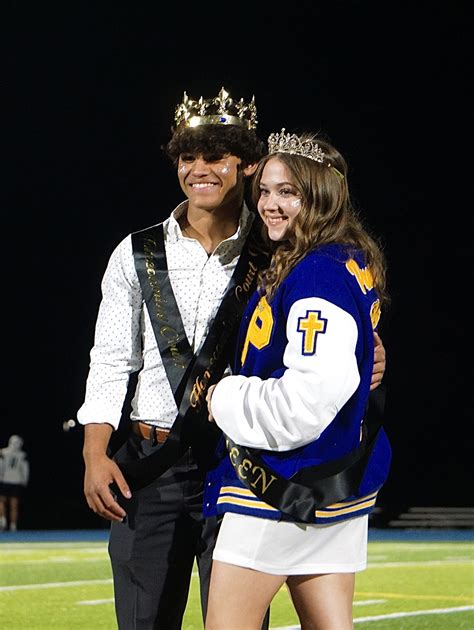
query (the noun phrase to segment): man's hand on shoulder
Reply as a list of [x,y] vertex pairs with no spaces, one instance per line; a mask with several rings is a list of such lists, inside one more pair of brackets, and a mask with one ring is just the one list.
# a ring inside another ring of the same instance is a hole
[[377,332],[374,332],[374,363],[371,382],[370,390],[376,389],[382,382],[386,367],[386,352],[381,338]]

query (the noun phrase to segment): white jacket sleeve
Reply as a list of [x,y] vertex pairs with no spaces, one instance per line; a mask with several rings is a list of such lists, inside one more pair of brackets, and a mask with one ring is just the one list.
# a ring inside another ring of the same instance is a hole
[[[221,380],[214,390],[211,402],[211,410],[216,422],[223,432],[238,444],[267,450],[284,451],[296,448],[317,439],[357,388],[360,380],[355,354],[357,338],[357,326],[353,317],[341,308],[321,298],[311,297],[296,302],[292,305],[286,325],[287,343],[283,360],[286,369],[281,378],[262,379],[256,376],[247,377],[239,375],[229,376]],[[299,318],[304,317],[308,310],[318,310],[328,322],[325,334],[318,335],[316,352],[312,354],[303,354],[301,334],[297,332]]]

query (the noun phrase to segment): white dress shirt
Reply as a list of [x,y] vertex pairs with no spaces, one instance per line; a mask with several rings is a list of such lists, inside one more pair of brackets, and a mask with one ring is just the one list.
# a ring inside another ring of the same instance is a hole
[[[147,309],[144,304],[133,256],[131,234],[120,242],[111,255],[102,282],[102,297],[96,324],[94,344],[90,354],[90,368],[86,385],[85,399],[76,416],[80,424],[107,423],[118,429],[130,374],[139,370],[137,386],[131,405],[131,418],[166,428],[173,424],[178,411],[164,368]],[[187,209],[186,201],[177,207],[164,223],[165,247],[170,280],[188,340],[194,352],[199,351],[208,331],[208,326],[219,306],[235,267],[254,217],[244,204],[237,233],[219,244],[210,257],[197,240],[183,236],[177,220]]]

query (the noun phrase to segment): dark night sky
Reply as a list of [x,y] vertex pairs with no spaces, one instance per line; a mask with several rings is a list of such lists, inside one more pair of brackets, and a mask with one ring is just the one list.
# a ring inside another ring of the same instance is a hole
[[69,4],[49,10],[39,7],[7,15],[3,79],[5,168],[3,185],[5,309],[1,446],[13,432],[22,435],[31,460],[32,476],[23,513],[24,528],[97,527],[102,522],[86,509],[82,494],[81,429],[63,433],[62,423],[74,415],[82,402],[103,272],[112,249],[127,233],[163,220],[182,198],[175,175],[159,148],[167,141],[175,107],[185,89],[191,96],[213,97],[223,84],[233,97],[256,98],[261,137],[284,126],[287,130],[322,129],[349,159],[352,195],[371,229],[382,237],[388,260],[392,305],[380,328],[388,352],[386,425],[395,451],[391,475],[379,498],[381,506],[468,505],[464,476],[471,451],[471,405],[467,396],[469,370],[461,363],[467,352],[467,314],[463,304],[461,269],[467,266],[467,237],[472,231],[465,225],[466,183],[470,183],[467,155],[468,41],[469,7],[456,1],[437,8],[427,2],[401,9],[398,3],[352,2],[300,2],[283,14],[275,8],[240,4],[227,9],[170,7],[173,19],[135,7],[134,12]]

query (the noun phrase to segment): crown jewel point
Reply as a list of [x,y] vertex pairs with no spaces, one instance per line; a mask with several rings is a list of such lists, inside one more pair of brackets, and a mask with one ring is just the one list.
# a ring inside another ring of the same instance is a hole
[[323,163],[325,155],[317,143],[310,139],[301,139],[295,134],[285,133],[285,128],[282,128],[280,133],[272,133],[268,138],[268,146],[269,154],[282,153],[296,154],[320,163]]
[[234,102],[225,88],[222,86],[217,97],[210,99],[205,99],[201,96],[197,101],[189,98],[186,92],[184,92],[182,102],[176,106],[174,120],[177,127],[194,127],[205,124],[229,124],[243,126],[249,129],[254,129],[257,125],[256,109],[254,95],[249,103],[245,103],[242,97],[238,102]]

